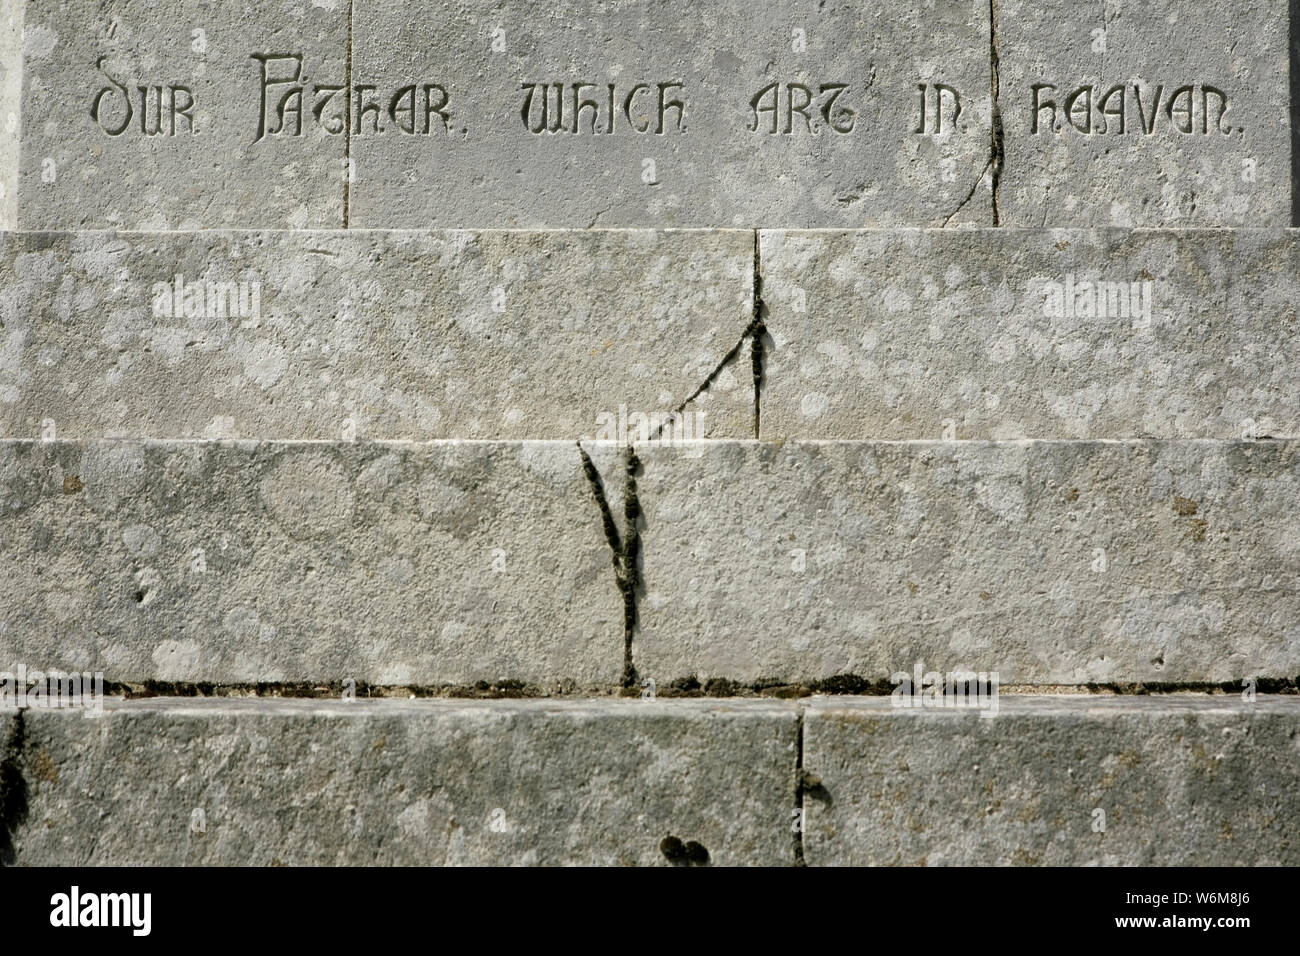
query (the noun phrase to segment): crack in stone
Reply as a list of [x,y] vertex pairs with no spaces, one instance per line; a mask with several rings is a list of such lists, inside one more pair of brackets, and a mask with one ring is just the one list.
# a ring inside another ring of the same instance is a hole
[[753,313],[751,322],[747,331],[751,337],[751,364],[754,394],[754,439],[759,439],[761,435],[761,391],[764,374],[764,363],[766,351],[765,338],[767,331],[765,320],[767,309],[763,295],[763,281],[761,255],[760,233],[755,231],[753,266]]
[[986,173],[990,173],[990,180],[992,211],[992,223],[995,227],[1000,225],[1000,183],[1004,160],[1004,132],[999,102],[1000,88],[1000,65],[998,45],[999,41],[997,22],[997,0],[989,0],[990,32],[991,127],[989,156],[966,195],[941,224],[941,228],[948,226],[952,219],[966,207],[980,187]]
[[620,535],[599,471],[585,449],[578,443],[585,476],[600,511],[606,539],[611,551],[611,560],[618,588],[623,602],[623,620],[624,653],[622,685],[626,689],[637,685],[632,646],[638,618],[637,599],[642,586],[641,567],[641,541],[639,529],[642,513],[637,491],[636,476],[642,465],[631,444],[625,446],[624,529]]
[[19,828],[26,819],[28,812],[28,787],[22,768],[23,753],[25,745],[25,724],[23,711],[19,710],[13,715],[8,735],[0,754],[0,866],[13,865],[16,861],[16,850],[14,839]]
[[738,358],[747,340],[751,343],[751,364],[754,387],[754,407],[753,418],[755,439],[760,438],[761,410],[761,387],[764,377],[764,367],[766,348],[763,338],[767,333],[765,321],[767,310],[762,294],[762,284],[760,230],[754,230],[752,275],[752,301],[751,320],[736,343],[688,398],[676,406],[664,422],[659,425],[651,435],[651,440],[658,440],[668,426],[674,424],[687,407],[711,387],[721,373]]
[[350,214],[350,183],[352,178],[351,143],[351,95],[353,79],[353,0],[348,1],[348,27],[345,69],[345,89],[348,94],[345,100],[345,151],[343,177],[343,206],[342,227],[348,230]]
[[[941,228],[947,227],[949,223],[972,199],[982,182],[986,172],[988,172],[993,163],[993,159],[991,157],[981,169],[974,181],[970,189],[964,198],[950,214],[946,217],[941,225]],[[993,217],[996,225],[996,210]]]
[[[354,693],[356,700],[396,698],[455,699],[580,698],[620,696],[624,688],[614,684],[582,684],[570,679],[557,679],[542,685],[509,679],[462,684],[371,684],[360,681],[347,688],[341,681],[236,683],[143,681],[105,683],[106,698],[146,699],[163,697],[196,698],[339,699],[346,689]],[[657,685],[657,698],[753,698],[798,699],[814,696],[890,696],[895,686],[886,678],[867,679],[850,673],[820,679],[794,680],[772,677],[744,682],[714,677],[703,681],[692,675]],[[1240,681],[1217,682],[1158,682],[1050,684],[1000,684],[999,695],[1006,696],[1077,694],[1084,696],[1141,696],[1195,692],[1210,696],[1239,695],[1244,688]],[[1300,695],[1300,677],[1254,677],[1258,695]]]
[[989,0],[990,24],[991,107],[991,147],[990,162],[992,166],[991,181],[992,203],[992,222],[995,227],[1000,226],[1000,182],[1005,158],[1004,147],[1004,131],[999,101],[1000,89],[1000,67],[997,0]]
[[1300,229],[1300,0],[1290,0],[1288,5],[1290,40],[1289,75],[1289,87],[1292,116],[1291,128],[1292,132],[1291,176],[1292,198],[1292,226]]

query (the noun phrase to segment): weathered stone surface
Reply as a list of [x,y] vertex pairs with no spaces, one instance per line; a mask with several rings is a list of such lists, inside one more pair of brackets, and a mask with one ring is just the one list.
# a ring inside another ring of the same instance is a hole
[[[55,711],[25,711],[21,765],[28,788],[26,821],[13,841],[19,865],[491,864],[666,864],[659,844],[669,835],[702,844],[712,865],[789,864],[794,856],[789,823],[794,791],[796,720],[794,706],[771,702],[523,702],[383,701],[347,703],[229,700],[151,700],[113,704],[98,721]],[[6,731],[14,716],[0,716]]]
[[[0,239],[0,436],[319,439],[531,438],[621,437],[601,429],[631,418],[623,432],[638,437],[638,416],[667,415],[700,386],[744,331],[752,315],[754,235],[751,231],[678,232],[252,232],[13,234]],[[753,436],[752,377],[746,371],[722,375],[691,409],[691,436]]]
[[804,854],[809,865],[1295,865],[1300,862],[1300,758],[1300,698],[1259,696],[1253,705],[1236,696],[1203,698],[1180,696],[1150,698],[1001,698],[998,717],[984,720],[973,711],[896,709],[887,698],[814,700],[805,713],[803,766],[818,785],[805,788]]
[[22,72],[21,67],[23,4],[9,2],[0,11],[0,230],[13,229],[16,222],[17,202],[17,180],[19,157],[18,119],[20,111]]
[[879,679],[923,661],[928,669],[998,671],[1003,683],[1068,684],[1097,681],[1227,681],[1253,676],[1290,677],[1300,672],[1300,518],[1300,446],[1293,442],[1064,442],[713,442],[701,449],[645,448],[636,490],[644,513],[644,595],[633,654],[640,673],[661,683],[680,677],[816,679],[844,673]]
[[383,684],[461,684],[478,680],[618,682],[623,669],[623,612],[602,527],[575,445],[568,442],[477,443],[49,442],[0,441],[0,660],[26,663],[29,668],[102,671],[110,681],[166,680],[223,682],[345,680]]
[[1300,386],[1292,358],[1300,349],[1300,233],[1289,230],[990,230],[864,232],[764,232],[761,237],[763,284],[771,341],[762,396],[762,438],[1223,438],[1300,436]]
[[[21,62],[7,58],[5,67],[22,71],[17,226],[28,229],[116,228],[157,229],[233,226],[336,227],[344,225],[346,99],[340,92],[314,94],[316,85],[341,87],[345,83],[349,4],[303,0],[244,4],[237,10],[217,0],[126,0],[109,4],[80,0],[15,0],[23,18]],[[294,75],[295,65],[285,58],[258,59],[277,54],[297,54],[306,89],[297,102],[301,123],[276,113],[294,84],[271,82],[263,94],[263,62],[270,81]]]
[[[354,116],[350,222],[365,226],[863,226],[900,223],[990,222],[991,97],[988,4],[979,0],[862,5],[787,0],[765,3],[760,17],[751,4],[719,0],[669,0],[652,4],[566,0],[544,9],[516,0],[448,16],[442,2],[357,0],[354,15],[354,81],[372,85]],[[394,93],[415,84],[417,133],[398,129],[411,124],[406,100],[394,116],[389,109]],[[922,127],[920,86],[925,84],[927,108]],[[443,111],[425,114],[427,100]]]
[[1151,225],[1291,225],[1290,112],[1288,84],[1288,4],[1250,3],[1208,7],[1163,0],[1141,4],[1078,4],[1056,0],[998,0],[996,25],[999,62],[999,104],[1004,133],[1005,160],[998,199],[1001,223],[1017,226]]

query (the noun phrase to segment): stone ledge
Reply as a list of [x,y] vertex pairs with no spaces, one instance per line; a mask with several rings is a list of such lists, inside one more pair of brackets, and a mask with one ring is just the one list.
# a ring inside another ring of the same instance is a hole
[[1260,696],[1255,700],[1174,694],[1150,697],[1001,697],[993,720],[969,711],[899,709],[886,698],[821,697],[805,701],[308,701],[209,699],[109,701],[98,720],[40,708],[0,715],[0,761],[22,781],[21,801],[6,793],[3,814],[16,863],[32,865],[191,864],[685,864],[690,842],[707,852],[710,865],[815,865],[1144,864],[1295,865],[1300,763],[1291,758],[1300,728],[1300,698]]
[[984,719],[972,711],[895,709],[888,700],[819,699],[809,704],[804,717],[804,852],[809,865],[1296,865],[1300,860],[1300,758],[1300,698],[1203,698],[1173,695],[1148,698],[1001,699],[997,718]]
[[16,863],[32,865],[369,865],[667,864],[661,845],[670,835],[703,848],[711,865],[786,864],[793,858],[790,829],[797,719],[795,707],[773,703],[529,702],[381,701],[331,704],[317,701],[152,700],[110,704],[99,720],[69,712],[23,711],[20,754],[13,753],[14,716],[0,716],[11,749],[2,759],[18,762],[26,786],[24,819],[14,837]]

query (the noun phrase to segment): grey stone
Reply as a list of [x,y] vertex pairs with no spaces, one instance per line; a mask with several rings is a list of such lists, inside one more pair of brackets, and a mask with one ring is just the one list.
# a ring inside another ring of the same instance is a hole
[[[699,387],[740,337],[752,317],[754,234],[749,231],[467,232],[248,232],[11,234],[0,238],[0,437],[263,438],[267,439],[596,438],[642,437],[644,419],[665,418]],[[690,436],[753,436],[753,386],[747,364],[738,374],[729,369],[676,423],[690,426]]]
[[[371,86],[355,113],[350,149],[356,172],[350,193],[350,222],[362,226],[855,226],[991,222],[991,96],[988,4],[981,2],[830,4],[805,0],[768,1],[758,17],[752,4],[721,0],[669,0],[652,4],[567,0],[546,7],[515,0],[450,15],[440,1],[356,0],[354,16],[354,82]],[[411,126],[410,114],[388,110],[396,92],[416,85],[416,134],[403,133],[396,122]],[[922,83],[928,104],[923,133],[920,129]],[[543,97],[547,97],[547,133],[541,130]],[[446,115],[425,112],[427,99],[440,108]]]
[[0,659],[43,670],[102,671],[109,681],[270,682],[355,680],[359,683],[421,685],[510,680],[610,685],[621,679],[623,660],[623,611],[600,518],[573,442],[466,443],[62,442],[0,441]]
[[1180,695],[1154,698],[1001,698],[997,717],[985,720],[970,710],[902,709],[883,699],[814,699],[804,717],[805,820],[803,846],[809,865],[1295,865],[1300,862],[1300,758],[1300,698],[1260,696],[1250,705],[1237,696],[1202,698]]
[[[22,70],[17,226],[28,229],[118,228],[129,229],[186,229],[223,226],[336,227],[344,225],[346,102],[341,94],[313,93],[315,85],[342,87],[346,78],[349,4],[308,0],[247,3],[236,10],[218,0],[128,0],[107,4],[84,0],[18,0],[22,18],[22,61],[6,59],[6,69]],[[301,99],[301,127],[292,118],[282,130],[275,109],[292,84],[271,83],[263,95],[263,61],[271,82],[299,71],[311,81]],[[261,61],[255,57],[288,53],[302,57],[301,67],[283,58]]]
[[1282,2],[1200,5],[1161,0],[1140,4],[1080,4],[1059,0],[998,0],[996,25],[999,66],[999,110],[1004,130],[1005,158],[998,197],[1001,224],[1017,226],[1167,226],[1188,225],[1285,226],[1291,224],[1290,105],[1288,87],[1288,5]]
[[762,233],[763,288],[770,338],[762,396],[762,438],[934,439],[1089,438],[1227,438],[1300,436],[1300,387],[1291,357],[1300,349],[1300,233],[1290,230],[989,229]]
[[700,678],[811,680],[846,674],[880,680],[920,662],[939,670],[998,671],[1004,684],[1078,684],[1088,682],[1222,682],[1257,676],[1285,678],[1300,673],[1300,601],[1294,583],[1300,573],[1300,446],[1293,442],[1151,441],[1113,442],[716,442],[698,450],[646,447],[636,488],[641,506],[644,592],[633,650],[638,672],[661,683],[692,674]]
[[[669,836],[702,845],[712,865],[781,865],[794,861],[791,832],[797,719],[794,706],[772,702],[529,701],[523,702],[398,701],[343,702],[210,699],[112,703],[101,719],[85,719],[72,712],[25,710],[21,765],[28,788],[26,821],[14,839],[17,863],[31,865],[386,865],[667,864],[659,845]],[[6,731],[14,716],[0,716]]]
[[6,3],[0,14],[0,230],[13,229],[17,221],[18,197],[17,185],[19,157],[19,139],[18,135],[22,79],[21,65],[23,8],[22,3]]

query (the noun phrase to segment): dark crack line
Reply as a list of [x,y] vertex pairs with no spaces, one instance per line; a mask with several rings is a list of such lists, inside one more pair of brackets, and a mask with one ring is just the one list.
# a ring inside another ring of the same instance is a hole
[[992,166],[991,181],[992,203],[992,220],[995,227],[1000,226],[1000,182],[1005,159],[1004,146],[1004,131],[999,99],[1000,93],[1000,68],[997,0],[989,0],[990,22],[991,109],[991,147],[990,162]]
[[[719,678],[700,679],[693,675],[658,683],[657,697],[710,698],[754,698],[801,699],[813,696],[890,696],[897,686],[885,677],[869,678],[849,673],[814,680],[789,677],[771,677],[742,681]],[[352,688],[357,700],[391,698],[505,699],[555,697],[559,698],[616,696],[621,687],[611,684],[583,684],[565,677],[542,684],[532,684],[507,677],[493,681],[480,680],[472,684],[371,684],[358,680]],[[337,699],[346,688],[343,682],[186,683],[149,680],[137,683],[105,682],[105,697],[133,699],[167,698],[236,698]],[[1240,680],[1219,682],[1158,682],[1058,684],[1001,684],[1000,694],[1008,696],[1061,693],[1061,688],[1071,688],[1082,695],[1119,696],[1155,696],[1195,692],[1210,696],[1239,695],[1244,685]],[[1295,677],[1258,675],[1253,677],[1258,695],[1300,696],[1300,680]]]
[[1292,195],[1292,225],[1300,229],[1300,0],[1290,0],[1288,7],[1290,37],[1289,84],[1292,119],[1291,127],[1292,133],[1291,179]]
[[601,514],[604,531],[611,553],[611,561],[623,605],[623,634],[624,652],[622,686],[626,688],[636,687],[637,676],[633,660],[633,640],[638,620],[637,600],[642,589],[640,524],[642,515],[637,489],[636,477],[641,467],[641,462],[630,443],[625,449],[624,528],[620,535],[599,471],[585,449],[578,442],[584,473]]
[[675,408],[664,422],[659,425],[651,435],[651,440],[656,441],[661,437],[665,428],[674,423],[687,407],[708,390],[724,370],[737,360],[748,340],[751,346],[751,363],[754,386],[754,438],[760,438],[761,410],[761,388],[764,378],[766,347],[764,338],[767,334],[766,322],[767,308],[762,295],[762,284],[760,230],[754,230],[752,281],[753,302],[751,320],[736,343],[725,355],[695,391]]
[[348,230],[350,217],[350,186],[353,174],[351,155],[352,120],[351,109],[353,74],[353,0],[348,1],[348,26],[345,68],[345,134],[345,154],[343,176],[343,206],[342,227]]
[[8,735],[0,754],[0,866],[13,865],[16,861],[15,838],[20,827],[26,820],[28,812],[28,789],[22,766],[26,730],[23,710],[19,710],[12,718]]
[[766,319],[767,309],[763,294],[763,280],[761,256],[761,234],[756,229],[754,237],[753,264],[753,313],[751,322],[747,332],[751,338],[751,362],[754,396],[754,439],[759,439],[761,435],[761,395],[764,373],[764,366],[766,350],[765,339],[767,335]]
[[625,450],[624,526],[622,557],[622,577],[619,583],[624,602],[624,656],[623,683],[625,687],[636,686],[637,676],[633,661],[633,638],[638,622],[637,599],[642,589],[641,566],[641,537],[639,527],[642,517],[638,495],[636,477],[642,465],[630,443]]
[[601,512],[604,531],[613,556],[615,571],[619,570],[619,556],[622,552],[622,544],[615,520],[604,491],[603,481],[593,461],[579,442],[578,447],[582,459],[584,472]]
[[[990,169],[994,162],[993,158],[990,158],[981,169],[965,197],[949,215],[944,220],[940,227],[947,227],[949,223],[956,215],[962,211],[971,200],[982,183],[986,172]],[[995,208],[994,216],[995,226],[997,217]]]

